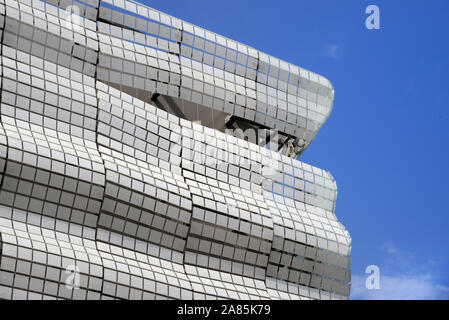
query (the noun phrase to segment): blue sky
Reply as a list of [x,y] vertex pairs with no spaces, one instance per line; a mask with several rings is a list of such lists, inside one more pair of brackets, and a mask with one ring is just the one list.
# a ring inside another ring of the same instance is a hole
[[[349,231],[353,239],[352,260],[353,282],[352,298],[357,299],[436,299],[449,298],[449,112],[449,1],[333,1],[329,0],[293,1],[195,1],[140,0],[149,6],[238,41],[327,77],[335,88],[334,110],[314,141],[302,156],[300,160],[331,171],[337,182],[339,189],[336,214]],[[380,30],[366,30],[365,25],[365,8],[372,3],[380,8]],[[366,277],[365,268],[372,264],[380,266],[380,290],[367,290],[364,285]]]

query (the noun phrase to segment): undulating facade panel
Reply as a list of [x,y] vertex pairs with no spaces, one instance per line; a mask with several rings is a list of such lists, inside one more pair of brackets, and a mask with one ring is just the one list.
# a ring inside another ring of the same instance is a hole
[[114,88],[97,81],[98,109],[98,121],[97,138],[99,150],[106,170],[106,183],[104,197],[97,228],[97,242],[101,256],[106,261],[103,294],[108,297],[131,298],[163,298],[192,299],[192,289],[184,270],[183,264],[186,241],[192,214],[192,206],[191,195],[181,171],[179,140],[180,132],[179,119]]
[[[104,192],[104,167],[96,142],[96,127],[97,101],[95,89],[95,76],[96,54],[92,48],[84,50],[95,58],[74,54],[84,45],[96,42],[95,23],[91,22],[90,29],[84,28],[82,33],[75,33],[68,28],[65,18],[65,11],[40,1],[26,2],[7,1],[4,33],[2,41],[2,86],[0,115],[7,142],[7,156],[0,193],[2,225],[1,296],[7,299],[67,298],[72,299],[100,299],[103,280],[103,264],[95,244],[96,229]],[[66,285],[67,277],[74,277],[76,272],[76,288]]]
[[121,0],[0,0],[0,89],[0,299],[346,299],[350,292],[350,235],[334,214],[338,188],[330,173],[297,160],[314,138],[332,111],[334,90],[329,81],[321,76],[133,1]]

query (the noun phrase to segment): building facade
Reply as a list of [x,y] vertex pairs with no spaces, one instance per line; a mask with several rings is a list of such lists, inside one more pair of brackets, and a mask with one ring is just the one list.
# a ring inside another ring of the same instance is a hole
[[321,76],[133,1],[123,0],[0,0],[1,74],[0,141],[0,299],[347,299],[350,291],[350,235],[334,214],[337,195],[336,183],[329,172],[295,160],[312,141],[332,110],[334,90],[329,81]]

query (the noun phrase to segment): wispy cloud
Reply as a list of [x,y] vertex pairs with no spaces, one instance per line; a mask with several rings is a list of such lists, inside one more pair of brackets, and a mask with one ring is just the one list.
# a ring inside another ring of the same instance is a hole
[[394,269],[392,271],[406,270],[410,272],[410,266],[414,266],[414,268],[418,268],[420,270],[412,270],[415,272],[423,270],[424,264],[421,260],[419,266],[415,263],[416,257],[416,253],[403,250],[399,249],[396,245],[390,242],[386,242],[381,246],[381,250],[387,255],[383,264],[386,271],[390,271],[390,269]]
[[327,44],[329,45],[325,45],[322,51],[322,55],[329,58],[336,60],[340,58],[342,55],[342,48],[340,45],[336,44]]
[[432,299],[449,299],[449,286],[445,284],[440,283],[439,279],[432,274],[431,270],[436,262],[432,260],[426,261],[420,261],[414,252],[402,250],[394,244],[390,242],[386,242],[380,248],[385,254],[385,258],[383,262],[379,267],[380,271],[380,289],[376,290],[371,290],[367,289],[365,284],[368,274],[357,274],[352,276],[351,295],[351,299],[376,300],[414,300],[421,299],[425,300]]
[[425,300],[432,299],[449,299],[449,287],[447,286],[438,284],[429,274],[406,276],[400,275],[396,276],[384,275],[381,272],[380,281],[380,289],[376,290],[369,290],[365,287],[366,275],[354,275],[352,278],[351,295],[351,299],[376,300],[416,300],[421,299]]

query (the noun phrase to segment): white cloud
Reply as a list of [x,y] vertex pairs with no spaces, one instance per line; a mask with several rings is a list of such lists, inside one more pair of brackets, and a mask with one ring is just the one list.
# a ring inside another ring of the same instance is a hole
[[386,242],[383,244],[383,248],[390,254],[395,254],[399,251],[398,250],[394,244],[390,242]]
[[406,251],[399,248],[394,244],[390,242],[384,242],[380,248],[385,254],[383,261],[379,264],[380,274],[380,289],[376,290],[370,290],[366,288],[365,282],[369,274],[360,274],[352,276],[351,294],[351,299],[381,300],[416,300],[421,299],[425,300],[432,299],[449,299],[449,286],[440,284],[439,280],[433,275],[432,269],[437,263],[433,260],[426,260],[421,259],[413,252]]
[[322,53],[323,56],[331,58],[335,60],[336,60],[342,56],[342,50],[340,45],[334,44],[328,44],[323,48]]
[[449,299],[449,287],[437,283],[435,279],[427,274],[408,276],[401,275],[397,276],[385,275],[380,274],[380,289],[376,290],[368,290],[365,286],[365,282],[368,275],[352,275],[351,299],[370,300],[412,300],[445,299]]
[[415,253],[398,248],[396,245],[390,242],[386,242],[381,246],[381,250],[386,253],[385,257],[385,261],[383,263],[383,269],[389,274],[396,274],[401,270],[402,272],[407,271],[407,273],[422,274],[428,273],[428,267],[426,263],[418,259]]

